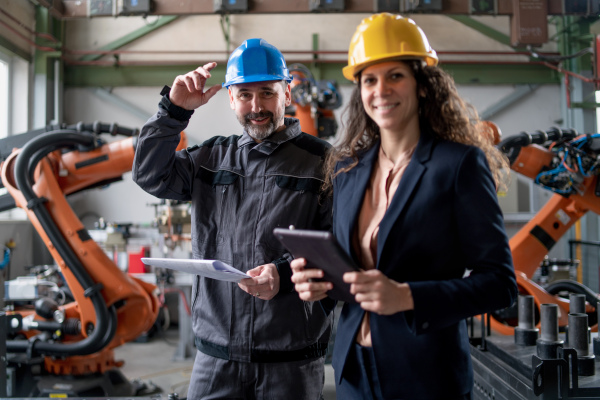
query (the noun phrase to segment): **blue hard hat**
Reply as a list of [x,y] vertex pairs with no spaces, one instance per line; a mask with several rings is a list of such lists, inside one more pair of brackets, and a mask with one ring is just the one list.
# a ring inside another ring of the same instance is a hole
[[228,60],[225,81],[222,86],[227,88],[231,85],[243,83],[266,81],[276,81],[285,80],[290,83],[293,79],[289,74],[284,57],[280,51],[263,39],[257,38],[245,40],[238,48],[233,51]]

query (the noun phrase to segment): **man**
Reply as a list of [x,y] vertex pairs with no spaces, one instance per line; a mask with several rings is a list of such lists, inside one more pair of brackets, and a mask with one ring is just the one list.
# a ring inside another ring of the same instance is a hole
[[332,325],[332,318],[325,313],[319,303],[303,302],[293,290],[289,263],[292,258],[272,234],[273,228],[293,225],[297,228],[329,230],[331,226],[331,207],[321,195],[322,165],[328,143],[301,132],[298,120],[284,117],[284,109],[291,103],[290,76],[281,52],[262,39],[248,39],[229,58],[224,86],[228,89],[230,104],[244,130],[241,136],[216,136],[200,145],[176,152],[180,132],[184,130],[194,110],[208,102],[220,90],[219,84],[205,90],[205,84],[216,64],[212,62],[174,80],[172,88],[164,87],[158,113],[144,125],[138,141],[133,169],[133,180],[148,192],[158,197],[192,202],[192,231],[193,257],[199,259],[219,259],[252,276],[236,284],[196,276],[192,293],[193,323],[197,353],[188,391],[188,399],[238,398],[243,399],[321,399],[324,376],[324,357]]

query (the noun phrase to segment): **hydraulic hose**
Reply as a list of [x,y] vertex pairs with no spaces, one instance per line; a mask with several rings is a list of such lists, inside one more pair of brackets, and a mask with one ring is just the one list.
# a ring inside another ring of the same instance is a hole
[[96,314],[96,325],[90,335],[75,343],[51,343],[40,341],[13,340],[7,342],[7,352],[27,352],[33,356],[38,354],[58,356],[86,355],[94,353],[105,347],[113,339],[117,326],[116,308],[111,307],[109,311],[101,294],[102,287],[94,282],[58,228],[44,204],[45,199],[38,197],[33,189],[32,183],[33,169],[42,158],[42,154],[47,154],[59,148],[80,145],[90,147],[94,145],[95,139],[93,135],[80,133],[69,130],[59,130],[40,135],[33,139],[24,146],[16,159],[14,170],[16,185],[26,199],[28,208],[32,210],[57,251],[71,270],[84,291],[85,295],[90,298]]
[[508,158],[511,165],[516,159],[520,152],[520,148],[534,144],[542,145],[549,141],[553,142],[561,140],[570,140],[574,138],[578,135],[577,131],[573,129],[565,129],[563,130],[557,127],[553,127],[547,131],[538,130],[533,133],[522,132],[516,135],[508,137],[500,142],[496,147],[509,157]]

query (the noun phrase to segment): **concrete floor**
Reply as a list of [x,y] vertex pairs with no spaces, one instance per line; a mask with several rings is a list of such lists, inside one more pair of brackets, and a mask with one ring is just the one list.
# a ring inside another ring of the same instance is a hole
[[[180,399],[186,397],[194,358],[183,356],[179,344],[179,333],[177,327],[172,327],[165,331],[155,334],[145,342],[136,341],[127,343],[115,349],[115,358],[126,362],[121,368],[122,373],[130,380],[137,380],[150,390],[156,386],[156,392],[161,394],[160,398],[168,398],[169,394],[177,393]],[[335,400],[335,390],[333,370],[330,364],[326,364],[325,373],[324,400]]]

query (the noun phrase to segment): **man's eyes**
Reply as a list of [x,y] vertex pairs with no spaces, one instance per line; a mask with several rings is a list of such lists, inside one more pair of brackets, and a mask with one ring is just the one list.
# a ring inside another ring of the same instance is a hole
[[[252,99],[252,94],[248,93],[241,93],[237,96],[241,99],[246,100]],[[274,92],[261,92],[259,95],[260,97],[265,98],[271,98],[275,95]]]

